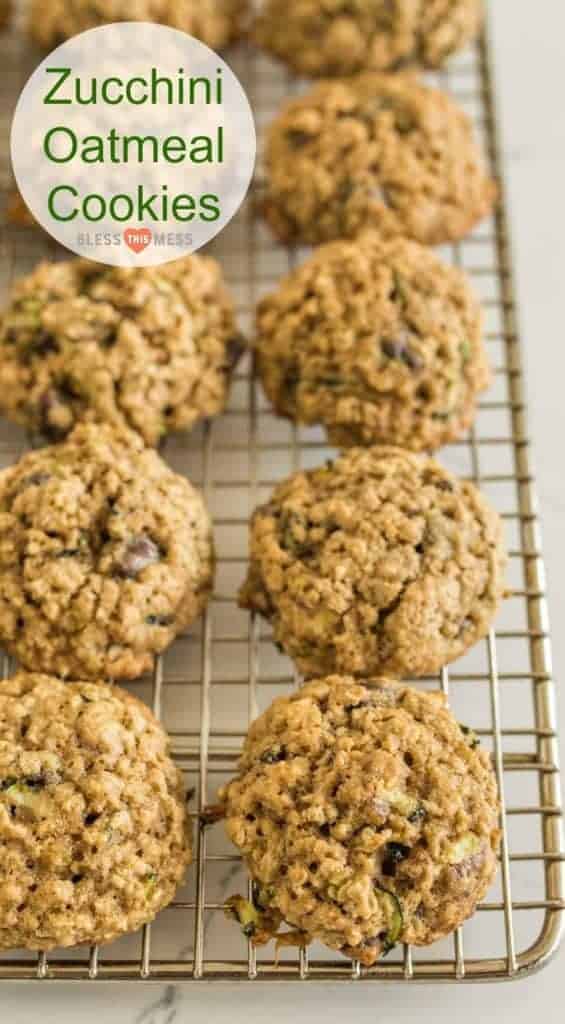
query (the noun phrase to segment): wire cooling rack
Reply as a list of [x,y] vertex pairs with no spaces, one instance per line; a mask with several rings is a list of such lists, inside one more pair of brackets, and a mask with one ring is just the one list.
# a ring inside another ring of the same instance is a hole
[[[443,450],[440,457],[448,467],[476,481],[503,514],[511,556],[509,581],[513,591],[489,637],[437,678],[420,681],[417,686],[443,688],[459,720],[470,724],[492,755],[502,798],[503,843],[498,881],[475,917],[451,938],[426,949],[401,948],[367,970],[316,945],[302,951],[284,950],[277,965],[272,946],[255,951],[221,912],[226,896],[249,889],[247,877],[220,824],[207,825],[199,813],[233,771],[248,722],[274,698],[298,684],[289,662],[276,650],[263,623],[237,608],[236,593],[246,569],[248,514],[289,471],[322,463],[331,453],[318,429],[296,429],[272,415],[247,365],[237,373],[228,413],[199,431],[169,440],[164,455],[175,468],[203,486],[214,516],[218,556],[217,592],[201,625],[178,641],[159,662],[152,677],[130,687],[151,705],[169,730],[174,757],[186,774],[195,833],[195,860],[174,904],[141,932],[103,948],[58,951],[50,955],[0,953],[0,979],[130,979],[164,981],[353,979],[360,983],[382,979],[450,981],[512,979],[541,967],[557,948],[564,923],[564,850],[554,698],[540,533],[530,463],[507,222],[503,200],[496,215],[462,243],[445,249],[444,256],[466,269],[483,301],[495,384],[482,401],[476,425],[467,438]],[[250,330],[255,303],[302,254],[278,247],[254,216],[251,200],[213,248],[222,261],[238,301],[242,326]],[[502,189],[487,39],[482,37],[477,46],[429,80],[448,90],[473,118]],[[0,129],[4,143],[0,157],[0,198],[3,202],[11,185],[7,153],[9,124],[16,96],[37,58],[22,39],[9,36],[0,46]],[[242,48],[230,58],[248,91],[261,129],[296,84],[267,58]],[[63,253],[36,231],[3,227],[0,240],[0,289],[43,258],[60,258]],[[0,464],[8,465],[27,447],[24,434],[0,424]]]

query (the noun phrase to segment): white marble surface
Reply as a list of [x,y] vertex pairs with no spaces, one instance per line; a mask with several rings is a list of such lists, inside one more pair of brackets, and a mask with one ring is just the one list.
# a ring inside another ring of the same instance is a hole
[[[565,661],[565,632],[559,628],[560,601],[565,595],[565,561],[562,534],[565,482],[560,447],[565,437],[565,356],[560,352],[563,296],[562,270],[565,266],[565,202],[562,189],[565,178],[565,117],[561,108],[565,89],[565,6],[561,0],[540,0],[536,8],[526,0],[490,0],[498,69],[501,120],[521,306],[521,320],[528,372],[531,432],[534,439],[539,492],[543,518],[554,636],[555,671],[558,680]],[[535,1015],[548,1024],[563,1020],[561,1000],[565,947],[555,961],[538,976],[519,983],[482,987],[381,985],[377,986],[273,986],[258,988],[212,985],[182,989],[133,985],[74,987],[70,985],[3,987],[0,1002],[0,1020],[12,1024],[31,1024],[39,1019],[46,1024],[92,1024],[102,1016],[111,1024],[168,1024],[203,1019],[243,1022],[324,1019],[355,1017],[356,1021],[451,1021],[456,1018],[460,1024],[494,1021],[528,1024]],[[561,727],[565,735],[565,699],[560,706]],[[532,19],[532,9],[541,16]]]

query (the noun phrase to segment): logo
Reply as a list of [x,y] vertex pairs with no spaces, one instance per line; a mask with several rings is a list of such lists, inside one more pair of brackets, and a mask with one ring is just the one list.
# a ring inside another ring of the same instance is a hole
[[150,22],[125,22],[102,25],[72,37],[47,55],[28,80],[19,98],[11,130],[12,165],[21,196],[38,223],[65,248],[108,265],[131,267],[157,266],[197,250],[217,236],[238,212],[252,179],[256,150],[255,128],[251,108],[243,87],[229,65],[203,43],[182,31]]
[[124,240],[126,244],[134,253],[139,254],[151,244],[153,237],[151,230],[147,228],[126,228],[123,233]]

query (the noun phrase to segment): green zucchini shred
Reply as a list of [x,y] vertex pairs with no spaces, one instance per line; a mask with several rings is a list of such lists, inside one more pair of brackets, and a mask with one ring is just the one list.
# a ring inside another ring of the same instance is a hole
[[458,840],[451,844],[448,850],[448,864],[453,865],[461,863],[479,852],[482,848],[482,843],[478,836],[471,832],[467,833]]
[[253,936],[258,927],[260,920],[260,912],[250,901],[236,895],[227,899],[223,907],[227,916],[232,918],[238,922],[244,935],[249,938]]
[[377,885],[378,892],[383,894],[382,904],[387,907],[387,930],[386,935],[383,941],[382,956],[385,956],[392,950],[399,940],[402,932],[404,921],[402,905],[399,898],[390,890],[380,885]]

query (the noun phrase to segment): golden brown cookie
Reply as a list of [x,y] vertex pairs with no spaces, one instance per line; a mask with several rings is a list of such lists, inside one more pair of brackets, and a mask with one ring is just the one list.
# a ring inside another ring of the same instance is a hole
[[244,344],[235,322],[234,310],[217,261],[194,254],[164,265],[139,269],[109,267],[82,259],[40,264],[31,274],[17,281],[0,316],[0,410],[11,420],[52,441],[62,440],[78,422],[93,421],[106,422],[138,431],[148,445],[155,445],[169,432],[187,428],[222,411],[227,400],[232,371]]
[[285,62],[298,73],[310,77],[347,75],[366,70],[389,71],[411,64],[434,68],[442,65],[448,58],[475,38],[481,26],[484,12],[482,0],[268,0],[257,21],[254,33],[257,43]]
[[367,73],[351,79],[320,82],[304,95],[289,100],[268,131],[265,162],[266,184],[261,210],[276,236],[283,241],[311,244],[355,236],[365,228],[375,228],[385,237],[402,235],[431,246],[462,238],[492,210],[497,190],[488,175],[468,117],[446,94],[421,84],[411,76]]
[[155,657],[202,612],[209,596],[213,574],[212,526],[201,494],[184,478],[174,473],[152,449],[146,449],[137,435],[94,425],[78,426],[66,442],[24,455],[16,465],[0,472],[0,644],[27,668],[72,678],[134,678],[152,667]]
[[377,677],[360,686],[352,678],[335,676],[314,681],[292,696],[277,699],[249,730],[236,778],[222,790],[228,834],[241,852],[256,887],[255,905],[232,899],[228,904],[255,943],[269,940],[282,920],[298,930],[297,942],[319,941],[369,966],[399,942],[425,946],[449,934],[471,915],[495,878],[499,840],[497,787],[488,755],[477,748],[477,738],[458,724],[440,694],[423,692]]
[[376,443],[396,445],[417,451],[436,448],[459,437],[473,422],[477,395],[489,384],[488,362],[482,335],[481,308],[463,272],[442,262],[429,249],[402,239],[385,242],[369,232],[357,241],[334,242],[318,248],[307,262],[284,278],[276,290],[261,300],[257,313],[257,362],[264,389],[278,413],[302,424],[324,423],[330,441],[340,447]]
[[159,23],[189,33],[215,49],[222,48],[239,37],[248,8],[248,0],[47,0],[32,0],[29,19],[29,31],[32,37],[42,48],[50,50],[75,35],[104,24],[123,21],[143,21]]
[[81,944],[106,943],[151,921],[172,899],[191,859],[191,844],[181,775],[169,757],[167,736],[148,708],[127,692],[104,683],[64,682],[49,676],[21,672],[0,684],[0,949],[19,948],[42,950]]
[[459,656],[487,633],[504,592],[505,553],[500,519],[473,484],[460,481],[431,458],[391,447],[354,448],[323,468],[297,473],[277,486],[268,503],[258,508],[252,518],[249,574],[240,594],[241,605],[263,614],[271,623],[275,641],[292,657],[305,677],[337,672],[366,676],[383,673],[398,676],[422,676],[436,671]]

